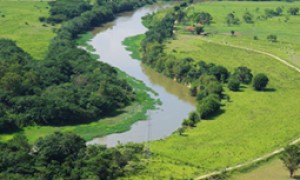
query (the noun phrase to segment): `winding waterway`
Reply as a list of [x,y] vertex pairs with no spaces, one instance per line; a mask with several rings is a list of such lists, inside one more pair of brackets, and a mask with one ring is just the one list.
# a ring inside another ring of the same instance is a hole
[[117,19],[94,30],[95,37],[91,40],[91,44],[96,50],[96,54],[100,55],[100,60],[118,68],[133,77],[144,82],[149,87],[158,93],[158,98],[161,100],[162,104],[155,110],[148,111],[148,120],[135,122],[129,131],[123,133],[113,134],[100,138],[95,138],[87,144],[104,144],[108,146],[114,146],[119,142],[123,143],[130,142],[144,142],[150,140],[155,140],[164,138],[168,136],[181,126],[183,119],[187,117],[189,112],[193,111],[195,102],[188,94],[188,88],[169,79],[147,67],[143,66],[140,61],[135,60],[131,58],[129,53],[122,44],[122,41],[127,37],[145,33],[147,29],[142,25],[141,18],[147,14],[154,12],[164,7],[163,5],[154,5],[141,8],[131,13],[125,13],[120,15]]

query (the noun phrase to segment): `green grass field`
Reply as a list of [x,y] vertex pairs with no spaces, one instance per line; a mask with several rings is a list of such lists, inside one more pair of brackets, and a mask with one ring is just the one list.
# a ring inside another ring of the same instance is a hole
[[[154,153],[152,159],[146,169],[139,174],[127,179],[139,179],[154,176],[161,179],[173,178],[178,179],[193,177],[248,161],[286,145],[294,139],[299,137],[300,103],[298,99],[300,95],[300,73],[288,67],[282,63],[266,55],[226,46],[219,43],[235,44],[269,52],[278,51],[274,54],[284,58],[288,58],[288,53],[279,50],[283,44],[289,44],[293,47],[299,46],[299,41],[293,40],[292,36],[300,32],[296,31],[300,23],[300,17],[291,17],[285,34],[283,28],[278,36],[280,42],[272,43],[265,40],[253,41],[253,34],[249,35],[232,37],[224,32],[229,32],[232,28],[219,21],[223,20],[220,15],[232,11],[242,11],[260,6],[261,11],[265,7],[291,6],[295,3],[263,2],[261,6],[259,2],[209,2],[193,6],[195,10],[209,11],[215,19],[215,24],[208,28],[219,33],[208,38],[214,42],[205,42],[202,37],[188,34],[182,30],[177,31],[176,39],[167,43],[166,53],[173,55],[179,59],[189,57],[194,59],[225,66],[231,71],[237,66],[247,66],[252,69],[253,73],[266,73],[270,80],[267,92],[255,92],[251,86],[244,86],[241,92],[230,92],[225,86],[225,93],[230,96],[231,102],[222,101],[224,113],[210,120],[202,121],[196,128],[190,129],[182,136],[175,134],[163,140],[150,142],[150,151]],[[274,26],[264,21],[257,29],[255,34],[261,38],[272,32],[271,29],[280,29],[283,25]],[[247,31],[248,25],[234,26],[236,32]],[[294,64],[298,64],[299,59],[286,59]],[[299,53],[295,47],[294,52]],[[288,173],[282,176],[288,177]],[[267,26],[265,31],[263,26]]]
[[51,30],[56,27],[49,25],[43,26],[43,23],[39,22],[39,17],[47,17],[48,15],[49,7],[46,1],[10,1],[2,0],[0,3],[0,38],[7,38],[16,41],[18,46],[22,48],[36,59],[43,59],[48,49],[48,45],[50,41],[55,35]]
[[[252,180],[256,179],[265,180],[288,180],[290,179],[288,170],[284,167],[283,163],[278,159],[274,160],[272,160],[272,161],[265,164],[260,167],[257,168],[252,171],[248,172],[245,174],[237,174],[231,178],[233,179],[231,180]],[[299,177],[299,170],[295,172],[295,179],[298,179]]]
[[[214,34],[209,39],[220,42],[255,48],[256,49],[263,50],[276,55],[287,60],[296,65],[300,66],[300,15],[294,16],[288,15],[287,10],[291,7],[300,7],[300,2],[293,2],[289,3],[285,2],[246,2],[248,1],[240,2],[225,2],[209,2],[201,3],[201,5],[196,4],[191,6],[186,10],[187,14],[186,19],[191,19],[194,12],[207,12],[211,14],[213,18],[213,22],[210,26],[205,26],[205,31],[212,33]],[[259,20],[258,17],[265,14],[265,9],[275,9],[280,6],[283,10],[283,14],[280,16],[273,17],[266,20]],[[226,18],[227,14],[233,12],[234,12],[235,16],[239,18],[241,23],[240,25],[236,25],[228,26],[226,23]],[[254,15],[254,24],[246,24],[243,19],[243,14],[247,11]],[[186,22],[182,23],[178,26],[178,30],[182,33],[186,27],[194,24],[189,20],[185,20]],[[267,36],[271,34],[277,35],[278,43],[271,43],[267,41]],[[231,29],[235,31],[236,36],[232,37],[230,34]],[[258,40],[253,40],[254,36],[258,36]]]

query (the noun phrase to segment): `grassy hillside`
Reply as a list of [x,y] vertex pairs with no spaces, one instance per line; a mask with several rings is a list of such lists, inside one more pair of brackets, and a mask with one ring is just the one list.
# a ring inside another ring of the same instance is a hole
[[36,59],[42,59],[47,51],[49,42],[55,35],[52,30],[54,27],[50,25],[43,25],[43,23],[39,22],[39,17],[47,17],[48,15],[49,7],[46,1],[0,1],[0,22],[1,26],[0,31],[0,38],[6,38],[11,39],[16,41],[18,46],[22,48]]
[[[230,96],[230,102],[223,100],[222,114],[212,119],[200,122],[196,128],[190,129],[182,136],[175,134],[163,140],[150,143],[150,150],[153,154],[148,166],[141,174],[129,178],[137,179],[146,178],[150,176],[163,179],[174,177],[177,179],[191,177],[221,169],[247,161],[286,145],[294,139],[299,137],[300,103],[297,99],[300,95],[300,73],[288,67],[274,58],[263,54],[227,46],[229,43],[273,53],[283,58],[287,58],[292,64],[297,64],[300,59],[291,59],[288,52],[279,51],[284,43],[293,48],[295,54],[300,53],[297,49],[300,42],[292,40],[294,35],[297,40],[299,32],[295,30],[299,27],[300,16],[291,17],[284,30],[284,25],[279,23],[279,17],[261,22],[254,25],[250,25],[243,23],[239,26],[227,27],[223,18],[228,12],[249,10],[259,6],[262,12],[264,7],[273,8],[280,6],[291,6],[295,3],[285,3],[271,2],[267,3],[237,2],[210,2],[196,5],[191,9],[210,12],[214,18],[215,23],[205,29],[210,32],[218,32],[212,36],[202,37],[190,34],[184,30],[183,25],[179,23],[175,39],[166,43],[166,54],[173,55],[178,59],[189,57],[194,59],[225,66],[231,71],[237,66],[246,66],[252,69],[254,74],[261,73],[267,74],[270,80],[268,88],[265,92],[255,92],[251,86],[243,86],[241,92],[231,92],[224,86],[226,94]],[[267,41],[266,36],[274,31],[280,42],[272,43]],[[230,32],[232,28],[238,33],[235,37],[231,37]],[[245,34],[250,29],[255,29],[255,33]],[[262,40],[253,40],[253,35],[257,35]]]
[[[291,7],[300,7],[300,2],[293,2],[289,3],[283,2],[227,2],[207,2],[190,6],[186,11],[187,15],[183,23],[178,27],[181,32],[187,33],[184,28],[193,24],[191,21],[193,14],[197,12],[207,12],[211,14],[213,18],[213,22],[210,26],[205,26],[205,31],[212,33],[214,34],[209,39],[219,42],[244,46],[266,51],[272,53],[290,61],[292,63],[300,66],[300,15],[292,16],[286,11]],[[258,18],[265,16],[265,9],[272,9],[274,10],[279,7],[283,9],[282,15],[266,19]],[[226,15],[233,12],[240,21],[240,25],[234,25],[228,26],[226,23]],[[254,23],[250,24],[244,22],[243,18],[244,12],[250,12],[253,16]],[[271,43],[267,41],[267,36],[271,34],[277,35],[278,43]],[[229,32],[234,29],[236,35],[233,38]],[[253,40],[255,35],[259,40]]]

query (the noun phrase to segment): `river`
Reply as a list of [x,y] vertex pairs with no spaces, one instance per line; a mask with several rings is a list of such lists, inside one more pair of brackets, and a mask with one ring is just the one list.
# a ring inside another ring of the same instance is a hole
[[118,68],[133,77],[144,82],[149,87],[158,93],[158,98],[161,100],[162,104],[155,110],[148,111],[148,120],[135,122],[132,126],[130,130],[123,133],[111,134],[101,138],[95,138],[87,144],[104,144],[109,147],[114,146],[119,143],[136,142],[143,142],[165,138],[171,134],[179,128],[184,118],[187,118],[189,112],[193,111],[195,108],[195,100],[188,95],[188,88],[169,79],[149,68],[142,65],[140,61],[135,60],[130,57],[130,52],[126,51],[122,41],[127,37],[145,33],[148,30],[142,25],[141,18],[146,15],[164,7],[164,5],[154,5],[141,8],[133,12],[121,14],[113,21],[95,29],[93,33],[95,34],[90,43],[96,49],[95,53],[100,55],[100,60]]

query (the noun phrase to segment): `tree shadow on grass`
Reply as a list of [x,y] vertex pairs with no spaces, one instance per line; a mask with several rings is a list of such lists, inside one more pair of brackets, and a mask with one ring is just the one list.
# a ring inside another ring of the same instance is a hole
[[300,175],[296,175],[291,179],[295,179],[300,180]]
[[265,92],[275,92],[277,90],[274,88],[266,88],[262,91]]
[[219,109],[219,110],[209,115],[204,119],[201,120],[215,120],[215,118],[216,118],[220,115],[226,112],[225,111],[224,109]]

